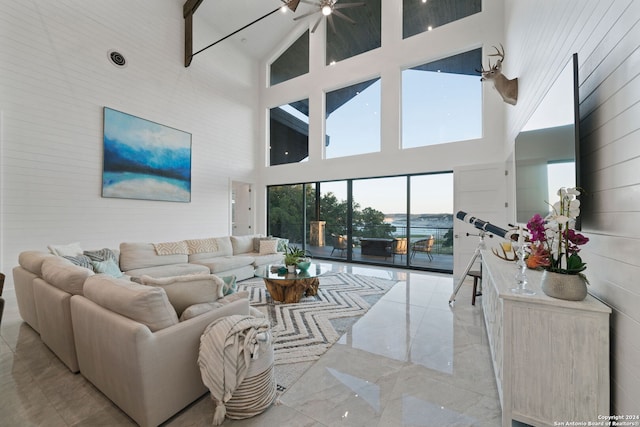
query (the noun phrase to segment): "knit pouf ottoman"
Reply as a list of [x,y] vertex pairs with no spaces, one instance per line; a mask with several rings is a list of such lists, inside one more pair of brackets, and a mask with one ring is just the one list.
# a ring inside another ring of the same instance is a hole
[[276,384],[273,367],[274,355],[269,322],[266,318],[249,316],[233,315],[216,320],[207,327],[201,337],[198,362],[204,384],[209,388],[215,407],[212,425],[221,425],[226,417],[232,419],[244,419],[263,413],[276,399]]

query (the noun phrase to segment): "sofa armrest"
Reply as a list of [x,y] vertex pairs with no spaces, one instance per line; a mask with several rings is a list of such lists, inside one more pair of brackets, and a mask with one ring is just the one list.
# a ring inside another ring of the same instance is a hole
[[143,426],[156,426],[175,414],[207,391],[202,382],[198,363],[200,337],[207,325],[217,318],[233,314],[248,314],[248,301],[244,300],[152,333],[148,327],[104,308],[77,294],[70,299],[79,367],[82,374],[135,421]]

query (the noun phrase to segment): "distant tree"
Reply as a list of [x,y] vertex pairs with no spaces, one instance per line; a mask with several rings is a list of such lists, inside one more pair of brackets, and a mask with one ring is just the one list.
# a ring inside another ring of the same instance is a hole
[[357,234],[355,230],[353,234],[363,237],[390,238],[393,232],[396,228],[393,226],[384,222],[385,217],[384,213],[369,207],[367,207],[357,214],[354,211],[354,224],[357,228]]
[[[303,204],[304,202],[302,185],[286,185],[284,186],[270,187],[268,194],[269,217],[268,228],[269,234],[280,237],[287,238],[293,242],[302,242],[303,233],[305,233],[305,225],[303,222]],[[311,200],[314,194],[312,187],[306,185],[307,200]]]
[[[307,209],[307,221],[319,219],[326,221],[325,234],[328,239],[330,235],[343,235],[347,233],[347,222],[348,204],[346,200],[339,200],[334,193],[330,192],[322,195],[320,199],[320,218],[315,218],[315,191],[311,185],[305,186],[307,206],[303,206],[305,198],[303,194],[303,185],[285,185],[268,188],[268,230],[269,234],[287,238],[292,242],[302,242],[304,234],[308,232],[303,219],[303,209]],[[353,228],[355,236],[378,237],[391,237],[396,228],[384,222],[385,214],[368,206],[361,210],[360,204],[353,202]]]
[[442,246],[447,247],[452,247],[453,245],[453,228],[449,228],[448,230],[443,237],[443,239]]

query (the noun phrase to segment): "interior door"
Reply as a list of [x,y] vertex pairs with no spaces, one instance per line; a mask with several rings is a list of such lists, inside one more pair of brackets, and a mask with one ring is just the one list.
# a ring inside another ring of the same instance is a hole
[[237,236],[254,234],[254,228],[253,197],[252,184],[236,181],[232,181],[231,186],[231,210],[232,226],[231,234]]
[[[454,215],[462,211],[502,228],[509,229],[507,222],[505,163],[478,165],[458,168],[454,170]],[[464,272],[480,242],[478,235],[479,230],[469,223],[455,218],[454,223],[454,283],[457,283]],[[487,248],[497,247],[502,240],[499,236],[491,238],[487,236],[483,239]],[[478,257],[474,269],[478,269],[480,260]]]

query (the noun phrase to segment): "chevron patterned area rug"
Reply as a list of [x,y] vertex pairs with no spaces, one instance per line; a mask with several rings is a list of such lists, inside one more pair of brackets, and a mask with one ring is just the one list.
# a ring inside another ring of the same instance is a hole
[[396,282],[380,278],[346,273],[330,273],[320,277],[320,285],[316,296],[303,298],[299,303],[288,304],[272,301],[262,279],[252,279],[238,283],[239,289],[249,291],[251,305],[266,314],[271,322],[274,342],[275,370],[279,389],[282,391],[289,387],[323,354],[342,336],[357,319],[368,311]]

